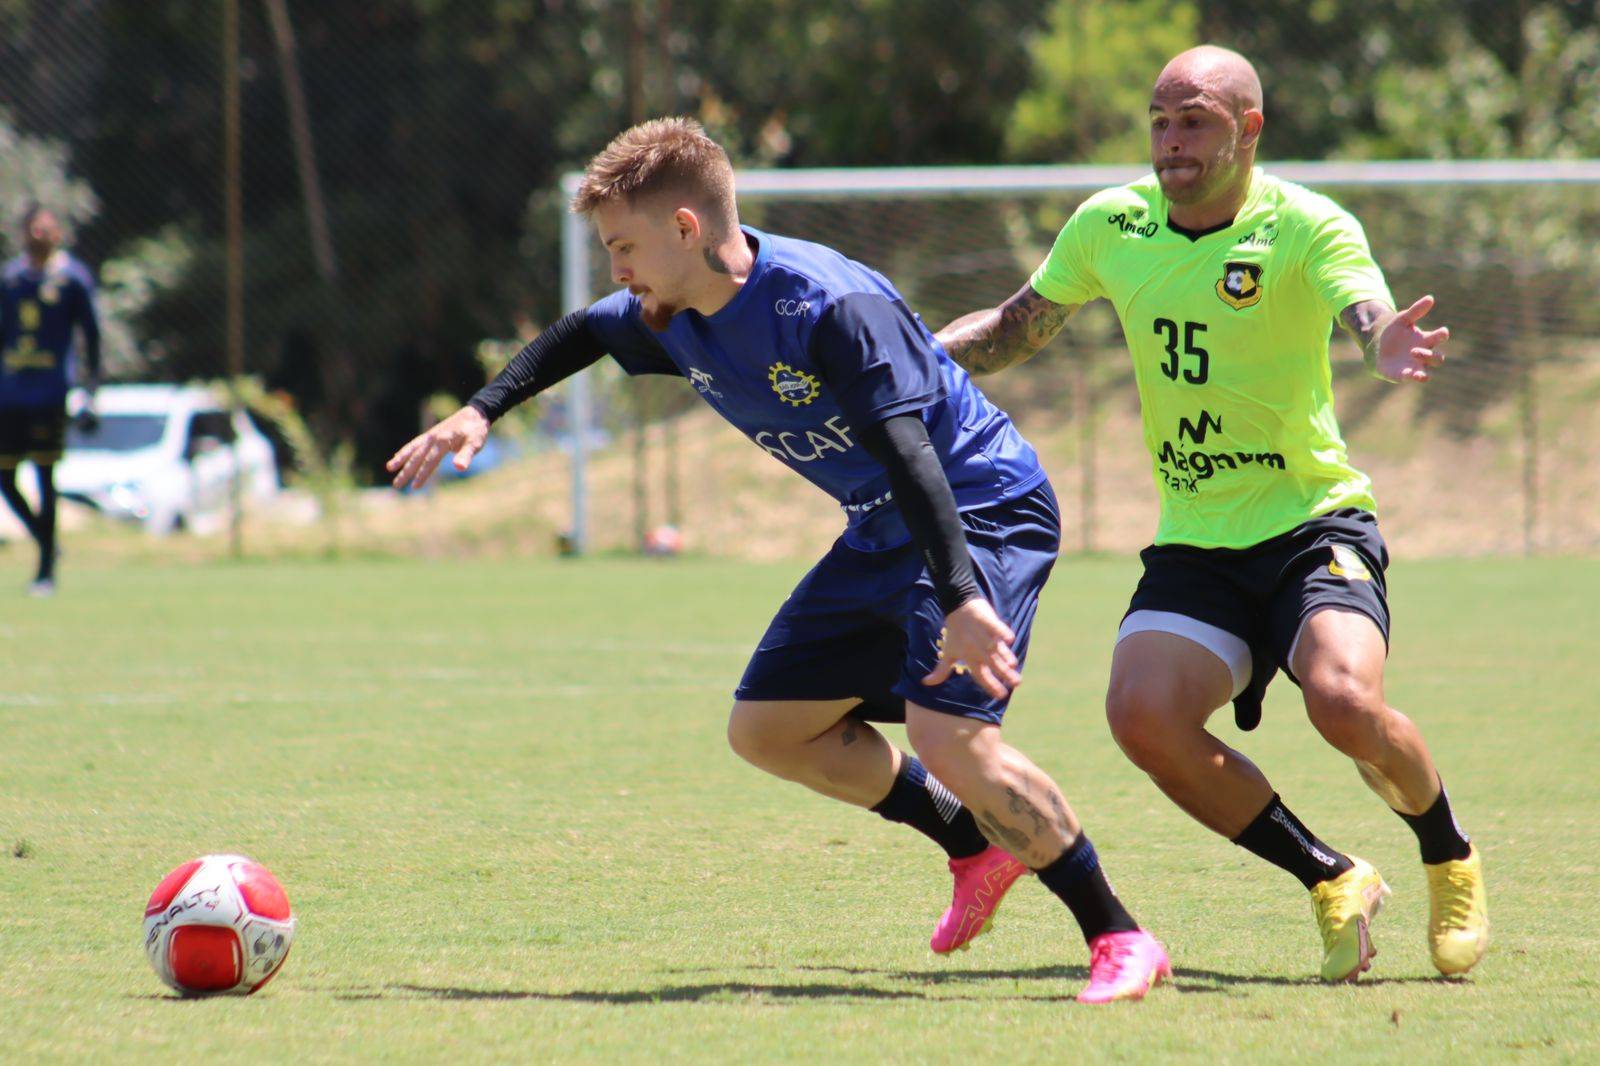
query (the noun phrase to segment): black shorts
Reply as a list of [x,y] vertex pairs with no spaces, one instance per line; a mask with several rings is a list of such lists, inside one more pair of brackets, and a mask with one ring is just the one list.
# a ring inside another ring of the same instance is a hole
[[65,443],[66,415],[63,408],[54,407],[33,409],[0,409],[0,469],[14,469],[24,458],[40,465],[60,462]]
[[1363,613],[1377,625],[1387,644],[1391,625],[1384,578],[1389,556],[1373,513],[1350,507],[1319,516],[1288,532],[1244,549],[1201,548],[1178,544],[1147,547],[1140,555],[1145,569],[1132,598],[1127,614],[1142,610],[1178,613],[1233,634],[1249,646],[1258,675],[1279,666],[1293,679],[1289,658],[1303,623],[1313,612],[1330,607]]

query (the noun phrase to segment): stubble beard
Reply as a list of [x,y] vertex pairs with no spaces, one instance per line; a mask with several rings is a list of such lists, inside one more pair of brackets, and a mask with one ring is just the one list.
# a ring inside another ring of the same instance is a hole
[[1225,146],[1214,158],[1204,162],[1202,177],[1195,183],[1184,188],[1169,189],[1166,183],[1162,182],[1162,191],[1169,202],[1186,206],[1209,201],[1230,187],[1238,179],[1239,157],[1237,144]]

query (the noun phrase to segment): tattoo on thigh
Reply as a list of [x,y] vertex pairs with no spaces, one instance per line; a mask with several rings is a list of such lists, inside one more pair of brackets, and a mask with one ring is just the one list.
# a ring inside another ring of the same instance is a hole
[[1030,843],[1027,834],[1021,830],[1006,825],[998,820],[993,812],[985,811],[975,817],[981,831],[990,842],[1015,853],[1026,850]]
[[855,722],[847,722],[841,734],[842,745],[848,747],[857,741],[858,737],[857,728]]

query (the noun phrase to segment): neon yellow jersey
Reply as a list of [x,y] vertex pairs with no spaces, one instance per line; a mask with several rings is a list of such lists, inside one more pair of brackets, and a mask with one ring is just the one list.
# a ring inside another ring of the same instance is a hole
[[1256,169],[1245,205],[1230,225],[1193,240],[1167,227],[1167,203],[1154,176],[1094,195],[1073,214],[1030,283],[1042,297],[1070,306],[1105,296],[1120,316],[1140,391],[1143,427],[1162,503],[1156,542],[1232,548],[1248,547],[1330,511],[1351,506],[1376,511],[1369,478],[1350,465],[1334,412],[1328,351],[1332,322],[1347,306],[1366,299],[1394,303],[1359,223],[1332,200]]

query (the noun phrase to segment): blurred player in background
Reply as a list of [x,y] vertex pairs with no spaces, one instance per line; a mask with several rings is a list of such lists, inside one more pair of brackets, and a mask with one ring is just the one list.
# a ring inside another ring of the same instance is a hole
[[1373,374],[1392,382],[1425,382],[1441,360],[1447,330],[1417,328],[1434,302],[1428,295],[1398,313],[1359,223],[1331,200],[1258,171],[1253,163],[1264,120],[1260,81],[1248,61],[1232,51],[1203,46],[1174,57],[1157,79],[1149,112],[1154,176],[1092,196],[1073,215],[1029,283],[999,307],[963,316],[937,335],[953,358],[974,373],[994,372],[1025,360],[1051,340],[1078,306],[1100,296],[1109,299],[1122,321],[1141,398],[1143,427],[1162,501],[1159,528],[1117,639],[1107,701],[1109,724],[1122,749],[1166,794],[1201,823],[1296,877],[1309,890],[1324,943],[1323,978],[1351,981],[1371,965],[1369,924],[1389,890],[1373,866],[1323,843],[1287,807],[1255,765],[1204,728],[1212,713],[1231,700],[1245,730],[1258,723],[1265,686],[1279,667],[1300,685],[1310,721],[1330,744],[1354,760],[1361,777],[1416,832],[1430,889],[1430,956],[1442,974],[1463,974],[1482,957],[1489,934],[1480,857],[1452,816],[1450,802],[1418,728],[1385,702],[1383,680],[1390,619],[1385,587],[1386,548],[1378,530],[1370,481],[1351,466],[1334,416],[1328,350],[1330,319],[1337,318],[1357,337]]
[[[1091,949],[1090,981],[1081,1002],[1140,998],[1171,970],[1161,946],[1135,922],[1113,892],[1087,837],[1053,780],[1000,737],[1000,724],[1023,664],[1037,601],[1060,545],[1057,503],[1033,450],[947,356],[885,278],[825,247],[740,227],[728,157],[692,120],[662,119],[625,131],[591,162],[573,208],[595,220],[620,290],[547,329],[463,409],[403,447],[390,462],[397,486],[420,486],[449,452],[465,470],[499,414],[609,353],[629,372],[685,376],[705,401],[767,452],[834,497],[846,512],[847,530],[781,607],[746,669],[729,721],[729,741],[737,753],[761,769],[921,831],[945,849],[955,881],[953,900],[931,939],[938,953],[963,947],[984,929],[1009,886],[1029,867],[1069,907]],[[903,721],[916,756],[898,752],[869,721]]]
[[[76,377],[76,336],[81,330],[87,374],[84,386],[90,398],[79,417],[92,425],[92,399],[100,377],[100,335],[94,301],[94,281],[86,267],[60,247],[63,235],[58,218],[46,208],[31,207],[22,219],[23,253],[6,264],[0,282],[0,492],[38,545],[39,563],[30,593],[47,597],[55,592],[57,501],[53,472],[64,448],[67,394]],[[18,487],[16,471],[23,459],[31,461],[37,470],[38,509],[31,508]]]

